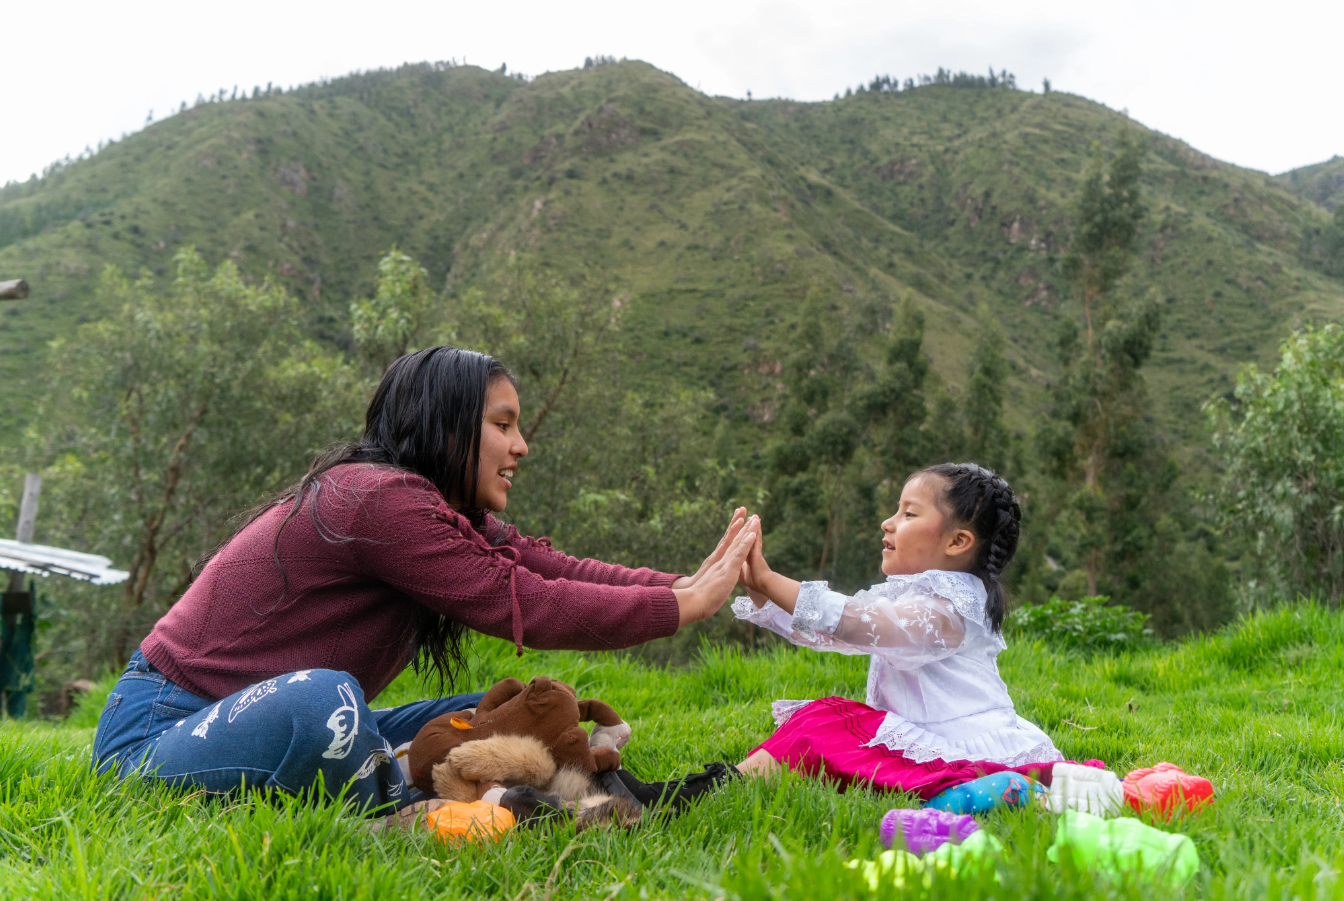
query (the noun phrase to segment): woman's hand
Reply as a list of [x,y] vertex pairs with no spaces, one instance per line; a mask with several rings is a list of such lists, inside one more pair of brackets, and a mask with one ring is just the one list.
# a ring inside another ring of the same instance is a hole
[[736,528],[736,533],[729,542],[727,535],[721,545],[723,550],[716,549],[714,557],[696,576],[694,584],[688,588],[673,588],[678,603],[680,615],[679,627],[711,616],[719,610],[732,594],[751,548],[758,542],[760,530],[759,517],[753,516],[741,523],[730,526],[730,533]]
[[683,576],[674,581],[670,587],[675,590],[691,588],[700,580],[709,568],[721,559],[723,555],[745,523],[746,507],[739,507],[734,512],[730,520],[730,524],[714,550],[703,562],[695,574],[689,577]]

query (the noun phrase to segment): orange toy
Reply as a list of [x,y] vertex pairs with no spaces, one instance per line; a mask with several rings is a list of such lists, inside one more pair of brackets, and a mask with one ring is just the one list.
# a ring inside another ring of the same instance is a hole
[[1152,767],[1136,769],[1124,778],[1122,785],[1126,801],[1135,811],[1156,810],[1168,821],[1181,805],[1193,811],[1213,802],[1213,785],[1208,779],[1188,774],[1175,765],[1167,762],[1161,762]]
[[427,815],[427,824],[442,840],[496,841],[515,826],[515,818],[509,810],[482,800],[470,802],[448,802]]

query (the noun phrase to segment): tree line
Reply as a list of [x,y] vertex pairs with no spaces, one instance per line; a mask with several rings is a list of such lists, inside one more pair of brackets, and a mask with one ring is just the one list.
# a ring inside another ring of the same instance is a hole
[[854,92],[890,93],[913,90],[919,87],[932,86],[944,86],[967,89],[1017,88],[1016,76],[1005,69],[997,72],[990,66],[987,75],[975,74],[964,71],[954,72],[940,66],[934,75],[921,74],[901,80],[888,74],[875,76],[867,85],[861,84],[854,90],[846,88],[845,97],[852,96]]

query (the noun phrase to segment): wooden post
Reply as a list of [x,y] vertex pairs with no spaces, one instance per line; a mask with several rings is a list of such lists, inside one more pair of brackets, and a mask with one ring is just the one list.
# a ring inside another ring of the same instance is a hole
[[[31,472],[26,474],[15,538],[20,542],[32,543],[35,532],[35,521],[38,510],[42,476],[38,473]],[[24,574],[16,571],[11,573],[8,589],[9,592],[22,592],[23,586]]]
[[18,300],[26,298],[29,294],[29,285],[24,279],[15,279],[14,280],[0,281],[0,300]]

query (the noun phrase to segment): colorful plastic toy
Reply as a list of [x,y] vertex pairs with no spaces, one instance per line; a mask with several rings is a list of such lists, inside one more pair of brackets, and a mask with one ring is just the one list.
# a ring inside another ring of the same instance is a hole
[[1049,861],[1058,863],[1062,856],[1068,856],[1080,868],[1092,868],[1111,875],[1138,871],[1180,886],[1188,882],[1199,869],[1199,857],[1193,842],[1185,835],[1164,832],[1132,818],[1106,820],[1090,814],[1070,810],[1064,812],[1059,819],[1055,839],[1047,854]]
[[932,885],[932,872],[945,872],[955,878],[980,872],[984,867],[993,867],[993,858],[1002,853],[1002,845],[994,837],[983,831],[976,831],[959,844],[947,842],[923,857],[897,849],[885,851],[874,860],[849,860],[846,865],[852,869],[858,869],[872,890],[876,891],[881,881],[889,881],[897,888],[904,887],[908,879],[921,875],[925,887]]
[[1107,770],[1086,765],[1061,762],[1054,765],[1051,783],[1046,803],[1051,812],[1061,814],[1067,810],[1076,810],[1100,816],[1111,816],[1120,813],[1125,799],[1125,793],[1120,780],[1116,774]]
[[479,800],[471,802],[448,802],[427,814],[427,823],[440,839],[447,841],[497,841],[517,824],[513,814],[505,808]]
[[1163,820],[1169,820],[1183,806],[1192,812],[1212,803],[1213,798],[1213,787],[1211,782],[1204,778],[1187,774],[1174,764],[1162,762],[1150,768],[1137,769],[1127,774],[1123,782],[1123,791],[1126,801],[1135,811],[1142,812],[1152,810],[1162,815]]
[[902,848],[916,854],[926,854],[949,842],[960,843],[981,827],[971,816],[931,808],[915,809],[897,808],[887,812],[880,822],[880,836],[885,847],[891,848],[895,842],[898,849]]
[[1001,806],[1016,807],[1025,805],[1035,792],[1045,792],[1044,787],[1025,776],[1014,772],[1001,772],[973,780],[946,790],[927,802],[924,807],[959,814],[980,814]]

